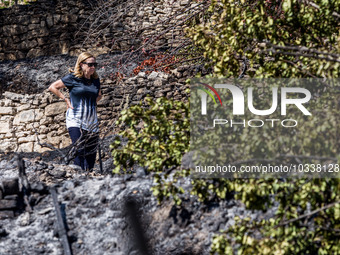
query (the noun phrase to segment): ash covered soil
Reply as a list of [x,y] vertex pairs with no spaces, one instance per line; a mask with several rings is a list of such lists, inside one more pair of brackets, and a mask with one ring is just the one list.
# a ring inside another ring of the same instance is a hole
[[[47,192],[32,193],[29,199],[33,208],[32,212],[23,211],[17,213],[16,217],[1,220],[0,227],[0,254],[63,254],[63,247],[58,235],[56,220],[56,214],[51,196],[47,190],[53,186],[57,188],[59,202],[64,211],[68,229],[68,234],[73,254],[85,255],[122,254],[142,254],[135,242],[136,233],[129,220],[126,204],[127,201],[135,201],[138,209],[131,213],[139,217],[148,248],[149,254],[209,254],[209,249],[213,235],[233,224],[235,216],[248,216],[258,219],[267,216],[260,212],[248,212],[241,203],[230,198],[220,202],[212,202],[208,204],[203,204],[187,193],[182,195],[183,203],[181,207],[176,206],[172,201],[165,201],[160,206],[150,190],[153,184],[153,176],[145,173],[143,168],[129,174],[119,175],[110,174],[112,167],[112,160],[108,159],[103,162],[104,174],[99,173],[98,163],[93,172],[83,172],[78,166],[62,164],[55,151],[48,154],[30,153],[23,154],[28,180],[36,190],[43,190]],[[1,155],[0,166],[0,181],[18,176],[17,158],[15,154]],[[180,182],[187,191],[190,185],[190,178],[184,178]]]
[[[22,94],[35,94],[40,93],[47,89],[51,83],[61,78],[69,73],[69,68],[73,68],[78,58],[67,55],[57,55],[55,56],[46,56],[30,59],[26,59],[14,61],[0,61],[0,96],[6,91]],[[126,61],[123,55],[115,54],[104,54],[97,56],[96,60],[99,64],[97,71],[100,78],[113,78],[115,73],[118,71],[122,73],[130,74],[133,69],[138,65],[135,62],[131,61],[125,64],[123,69],[122,65],[117,65],[118,62]]]

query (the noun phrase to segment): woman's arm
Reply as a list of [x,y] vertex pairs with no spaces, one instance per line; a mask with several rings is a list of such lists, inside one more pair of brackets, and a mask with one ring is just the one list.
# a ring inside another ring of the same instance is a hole
[[102,96],[101,90],[99,88],[98,98],[97,96],[96,102],[98,103],[99,100],[101,100]]
[[72,105],[71,104],[70,100],[63,95],[60,90],[61,89],[66,87],[62,81],[62,80],[58,79],[60,80],[58,80],[50,85],[49,90],[58,97],[66,102],[67,106],[67,108],[69,108],[73,109]]

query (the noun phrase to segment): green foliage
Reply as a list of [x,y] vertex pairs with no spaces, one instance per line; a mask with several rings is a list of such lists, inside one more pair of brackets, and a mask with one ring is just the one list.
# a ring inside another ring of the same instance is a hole
[[[248,218],[235,217],[235,225],[228,229],[221,235],[217,235],[213,238],[212,245],[211,254],[252,254],[340,254],[339,236],[340,218],[339,214],[340,210],[340,197],[339,193],[340,185],[339,179],[330,179],[326,180],[316,179],[309,180],[303,179],[300,180],[293,180],[286,182],[275,180],[264,182],[255,180],[244,181],[234,181],[234,186],[238,192],[238,196],[244,202],[248,202],[249,197],[253,198],[249,205],[255,205],[261,203],[261,197],[275,194],[275,200],[278,204],[275,217],[267,219],[257,219],[252,221]],[[261,196],[257,196],[260,200],[255,197],[252,193],[255,189],[261,192]],[[257,187],[262,182],[263,187]],[[235,249],[238,245],[239,249]]]
[[[247,60],[250,67],[246,73],[249,77],[262,78],[266,77],[283,78],[292,78],[315,77],[338,78],[340,73],[340,45],[339,20],[340,2],[336,0],[310,2],[293,0],[277,1],[240,1],[216,0],[211,3],[209,11],[211,16],[198,25],[191,27],[187,31],[197,47],[201,47],[206,58],[213,67],[215,76],[237,77],[241,70],[241,60]],[[274,216],[261,219],[237,218],[234,226],[215,236],[212,241],[211,254],[340,254],[339,236],[340,220],[340,186],[338,178],[330,179],[244,179],[228,180],[224,179],[208,180],[193,180],[193,192],[203,201],[215,196],[223,199],[225,192],[235,194],[235,198],[243,202],[248,209],[265,211],[275,206],[276,212]],[[258,137],[247,141],[249,134],[238,133],[234,130],[227,135],[223,135],[224,142],[244,146],[237,149],[230,147],[228,158],[235,154],[242,154],[242,159],[263,158],[271,158],[278,160],[276,152],[293,155],[331,155],[339,160],[339,151],[337,133],[339,110],[337,104],[331,106],[321,101],[324,107],[328,107],[329,115],[318,115],[318,120],[323,119],[322,125],[315,125],[314,119],[306,123],[301,130],[295,128],[286,140],[274,130],[252,130],[251,137]],[[325,146],[320,146],[323,141],[329,141]],[[220,192],[220,187],[224,187],[224,192]],[[322,83],[321,86],[312,89],[322,89]],[[211,151],[204,151],[208,156]],[[321,109],[319,104],[315,109]],[[304,120],[297,118],[300,123]],[[294,146],[299,141],[299,146]]]
[[[1,0],[0,3],[0,9],[7,8],[8,8],[14,5],[15,3],[15,1],[13,0]],[[25,5],[31,3],[29,2],[34,2],[38,0],[18,0],[18,4],[22,4]]]
[[307,2],[295,0],[275,1],[241,1],[223,0],[219,1],[213,0],[210,8],[211,18],[206,22],[188,29],[188,35],[194,40],[195,44],[204,50],[204,55],[212,64],[217,75],[236,77],[240,74],[241,66],[240,60],[249,59],[250,68],[247,73],[250,77],[285,77],[289,78],[298,77],[339,77],[340,57],[340,49],[339,18],[332,12],[340,13],[340,4],[339,0],[319,1],[313,1],[313,5]]
[[[149,172],[155,172],[154,177],[155,186],[151,189],[159,202],[166,198],[172,197],[177,204],[181,204],[181,200],[177,194],[184,193],[183,188],[177,185],[178,177],[187,176],[189,172],[185,170],[176,173],[171,181],[167,180],[170,175],[166,174],[163,177],[157,173],[179,166],[183,155],[188,150],[189,144],[189,103],[169,100],[165,98],[160,98],[155,101],[152,98],[146,97],[144,106],[140,105],[133,106],[126,110],[122,111],[121,116],[117,122],[117,125],[122,125],[125,129],[120,132],[111,146],[114,164],[116,167],[113,172],[118,174],[121,170],[126,171],[135,164],[146,167]],[[123,144],[125,139],[128,139],[127,144]]]
[[153,193],[154,196],[156,196],[159,203],[166,199],[172,198],[176,205],[181,205],[182,200],[179,196],[180,194],[184,194],[185,192],[183,188],[178,183],[180,178],[186,177],[191,173],[187,170],[179,170],[181,171],[176,171],[174,175],[170,178],[168,174],[163,175],[157,174],[154,175],[154,180],[155,184],[151,189]]
[[126,110],[122,111],[121,116],[116,125],[124,124],[124,130],[118,135],[128,139],[127,145],[122,146],[123,142],[121,138],[117,137],[115,141],[111,146],[113,159],[116,166],[114,172],[119,173],[121,169],[125,170],[137,163],[142,166],[147,167],[148,171],[157,172],[165,170],[174,166],[180,165],[183,153],[187,151],[189,142],[189,112],[188,103],[168,100],[165,98],[160,98],[155,101],[148,96],[145,100],[146,106],[139,105],[133,106]]
[[[232,195],[243,203],[250,210],[261,210],[265,212],[275,205],[275,215],[252,220],[248,218],[235,218],[236,223],[230,228],[215,236],[212,241],[211,254],[339,254],[338,234],[340,226],[340,184],[339,179],[333,179],[297,179],[293,180],[277,179],[192,179],[191,194],[197,196],[202,202],[214,199],[225,199]],[[152,189],[159,202],[171,197],[177,205],[181,204],[180,194],[185,192],[180,183],[181,178],[189,176],[190,172],[183,169],[176,171],[174,175],[166,174],[158,174],[162,171],[179,165],[181,161],[180,155],[187,151],[189,142],[188,105],[180,102],[173,102],[164,98],[154,101],[147,97],[145,108],[140,105],[132,107],[122,113],[119,123],[124,124],[126,129],[119,134],[123,137],[128,137],[128,143],[124,145],[123,139],[119,139],[111,146],[115,165],[118,165],[114,172],[118,172],[122,169],[127,170],[134,162],[147,167],[149,171],[155,172],[154,177],[155,184]],[[168,155],[175,155],[170,161]]]

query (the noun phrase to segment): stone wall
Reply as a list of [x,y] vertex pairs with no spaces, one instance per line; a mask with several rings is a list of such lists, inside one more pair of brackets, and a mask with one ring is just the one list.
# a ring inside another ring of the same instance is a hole
[[[174,12],[195,6],[199,3],[186,0],[177,1],[173,0],[143,1],[137,1],[135,6],[119,10],[116,6],[97,6],[97,1],[91,0],[39,0],[28,5],[19,5],[6,9],[0,9],[0,32],[1,36],[0,47],[0,60],[13,60],[61,54],[77,55],[85,49],[89,49],[96,54],[101,54],[116,51],[123,51],[138,47],[143,41],[156,33],[164,33],[152,47],[160,46],[164,47],[168,45],[174,46],[177,40],[181,35],[182,27],[166,31],[166,27],[183,23],[183,15],[178,15],[177,19],[168,19]],[[94,34],[100,30],[101,34]],[[120,20],[114,20],[117,16]]]
[[0,184],[0,219],[13,218],[15,214],[16,211],[22,210],[22,204],[20,207],[20,205],[22,201],[19,201],[19,197],[20,193],[19,188],[19,182],[18,178],[13,179],[3,180]]
[[7,9],[0,9],[0,31],[1,35],[0,56],[0,60],[13,60],[25,58],[31,58],[43,55],[66,54],[72,50],[72,44],[75,40],[74,34],[77,30],[77,23],[85,20],[88,14],[85,10],[87,5],[85,0],[69,1],[41,0],[39,1],[30,3],[29,5],[17,5]]
[[[0,151],[13,152],[19,151],[28,152],[42,152],[50,150],[48,147],[43,147],[39,144],[47,143],[56,148],[63,148],[67,146],[71,143],[66,128],[65,120],[66,104],[47,90],[42,93],[34,95],[23,95],[10,92],[4,92],[4,99],[0,100],[0,138],[1,142]],[[106,79],[101,81],[102,87],[103,98],[98,104],[98,115],[101,122],[101,129],[113,126],[122,109],[134,104],[138,104],[147,94],[155,98],[162,97],[171,98],[177,100],[186,100],[187,96],[184,76],[186,76],[188,71],[184,68],[175,69],[171,75],[170,74],[154,72],[148,75],[142,72],[136,76],[125,80],[117,85],[112,80]]]

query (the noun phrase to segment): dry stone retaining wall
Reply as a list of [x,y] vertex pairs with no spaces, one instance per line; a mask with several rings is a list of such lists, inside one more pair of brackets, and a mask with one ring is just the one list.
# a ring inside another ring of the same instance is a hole
[[30,3],[29,5],[17,5],[7,9],[0,9],[0,31],[1,35],[0,56],[0,60],[13,60],[25,58],[31,58],[44,55],[67,54],[72,48],[72,43],[74,40],[74,34],[77,30],[77,23],[85,20],[88,14],[85,11],[88,5],[86,0],[80,0],[74,1],[66,0],[62,1],[46,0],[39,1]]
[[[19,5],[6,9],[0,9],[0,32],[1,36],[0,47],[0,60],[15,60],[40,56],[48,56],[62,54],[77,55],[86,48],[97,55],[114,51],[123,51],[138,47],[142,41],[157,33],[163,33],[162,39],[158,40],[155,46],[173,46],[181,35],[182,28],[166,31],[165,27],[183,22],[183,18],[178,14],[178,20],[167,18],[177,11],[198,5],[197,1],[180,0],[182,1],[169,0],[147,1],[135,1],[139,3],[127,12],[124,8],[113,15],[104,7],[98,10],[97,1],[91,0],[39,0],[28,5]],[[102,34],[92,34],[99,31],[92,27],[101,28]],[[112,20],[118,15],[120,20]]]
[[[29,152],[42,152],[50,150],[48,147],[42,147],[40,144],[48,143],[56,148],[63,148],[70,145],[71,141],[68,135],[65,122],[66,104],[47,90],[42,93],[34,95],[23,95],[10,92],[4,92],[4,99],[0,100],[0,137],[1,143],[0,150],[7,152],[14,152],[18,151]],[[148,75],[142,72],[136,76],[125,80],[118,85],[111,80],[102,80],[102,86],[103,98],[98,104],[98,114],[102,128],[110,127],[119,115],[121,110],[133,104],[138,104],[147,94],[155,98],[162,97],[171,98],[177,100],[186,100],[187,96],[184,81],[185,68],[182,69],[176,70],[171,74],[153,72]]]

